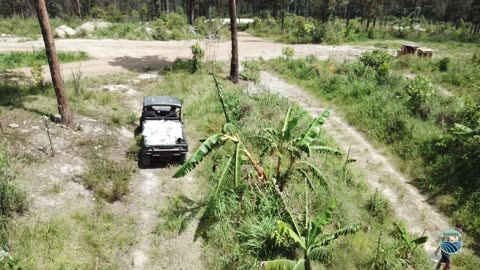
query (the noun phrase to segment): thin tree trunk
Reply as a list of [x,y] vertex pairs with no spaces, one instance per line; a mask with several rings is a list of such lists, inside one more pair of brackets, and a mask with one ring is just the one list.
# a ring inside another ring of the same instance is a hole
[[236,1],[234,0],[230,0],[230,20],[231,32],[232,52],[231,61],[230,78],[233,83],[238,83],[239,81],[239,72],[238,45],[237,31],[236,10]]
[[50,25],[47,10],[45,4],[45,0],[36,0],[35,7],[41,30],[45,45],[46,52],[50,69],[51,76],[57,99],[58,109],[62,119],[61,119],[63,124],[69,127],[73,127],[74,123],[73,114],[68,102],[63,81],[61,77],[61,71],[57,55],[54,41],[53,36]]
[[81,20],[82,17],[81,10],[81,7],[80,0],[76,0],[76,6],[77,14]]

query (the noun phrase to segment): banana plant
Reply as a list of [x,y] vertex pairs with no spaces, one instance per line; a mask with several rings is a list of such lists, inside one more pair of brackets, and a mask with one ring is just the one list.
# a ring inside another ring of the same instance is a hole
[[343,154],[339,150],[325,146],[319,139],[320,132],[321,128],[330,114],[330,109],[325,111],[311,122],[307,130],[300,136],[295,136],[294,132],[297,127],[300,120],[304,114],[298,114],[293,116],[291,105],[288,109],[281,129],[267,128],[263,130],[261,138],[265,139],[268,143],[266,147],[262,150],[262,155],[269,154],[276,157],[276,167],[275,171],[276,179],[280,191],[283,191],[291,175],[294,171],[298,171],[306,178],[311,186],[313,185],[313,178],[318,178],[323,186],[327,186],[325,178],[317,166],[301,159],[303,155],[311,156],[315,151],[319,152],[330,153],[337,155]]
[[404,253],[402,257],[407,260],[410,259],[415,250],[418,246],[426,243],[429,237],[421,235],[423,236],[416,238],[415,238],[409,235],[404,225],[399,223],[395,223],[396,227],[400,236],[402,240],[402,247],[403,253]]
[[247,159],[255,170],[259,181],[262,185],[266,180],[266,176],[263,168],[257,161],[253,155],[247,149],[240,138],[236,127],[231,123],[226,123],[223,128],[222,133],[215,134],[206,139],[189,159],[177,170],[173,176],[173,178],[180,178],[185,176],[198,166],[205,157],[213,152],[213,150],[229,142],[235,145],[234,152],[228,161],[227,168],[234,165],[234,180],[237,185],[240,177],[240,162],[243,155]]
[[292,239],[296,245],[303,253],[303,258],[296,260],[286,260],[284,259],[261,262],[265,270],[311,270],[311,261],[325,261],[330,255],[326,247],[334,240],[341,236],[355,233],[363,227],[359,224],[344,227],[328,234],[324,230],[325,226],[329,223],[336,205],[335,200],[330,204],[325,212],[311,219],[309,217],[309,213],[307,183],[305,179],[305,211],[303,219],[305,226],[302,228],[288,209],[286,210],[290,217],[290,220],[286,222],[282,221],[278,221],[277,229],[275,233],[275,237],[277,241],[285,241],[285,239]]

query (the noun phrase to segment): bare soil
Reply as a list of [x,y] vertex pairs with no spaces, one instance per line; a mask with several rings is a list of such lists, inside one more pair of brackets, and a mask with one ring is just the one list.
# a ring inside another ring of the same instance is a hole
[[[62,51],[83,51],[93,58],[92,60],[72,63],[62,64],[63,75],[64,79],[70,79],[72,71],[82,70],[84,78],[89,77],[131,71],[144,72],[150,70],[159,70],[169,65],[177,58],[191,58],[191,46],[197,41],[141,41],[104,39],[100,40],[82,39],[60,39],[55,41],[57,50]],[[374,47],[362,47],[345,45],[339,46],[315,45],[311,44],[289,45],[271,42],[240,31],[238,35],[240,60],[261,57],[265,59],[269,59],[281,56],[283,47],[290,46],[294,48],[296,57],[303,57],[314,53],[319,59],[327,59],[332,56],[338,59],[355,58],[365,51]],[[231,49],[230,42],[198,41],[206,52],[206,59],[225,61],[230,59]],[[0,51],[26,51],[34,49],[42,49],[44,45],[42,40],[22,42],[7,41],[0,43]],[[22,68],[18,70],[30,76],[30,68]],[[45,78],[49,80],[48,67],[44,67]]]

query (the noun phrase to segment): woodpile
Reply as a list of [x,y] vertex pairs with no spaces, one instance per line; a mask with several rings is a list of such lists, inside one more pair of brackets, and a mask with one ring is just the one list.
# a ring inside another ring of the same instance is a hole
[[432,58],[433,54],[433,50],[428,48],[422,48],[416,45],[410,44],[404,44],[400,50],[397,50],[397,57],[403,56],[406,55],[416,55],[420,57]]

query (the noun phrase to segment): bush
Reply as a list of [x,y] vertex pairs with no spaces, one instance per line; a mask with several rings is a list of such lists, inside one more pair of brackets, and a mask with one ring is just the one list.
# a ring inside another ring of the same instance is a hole
[[412,111],[417,114],[424,118],[427,117],[430,110],[431,109],[427,106],[431,96],[435,93],[433,85],[429,79],[421,76],[417,76],[417,77],[409,82],[405,89],[406,93],[408,94],[409,98],[408,102]]
[[365,65],[371,67],[376,71],[378,71],[382,65],[386,64],[390,64],[393,59],[393,57],[385,51],[381,50],[373,50],[375,51],[363,53],[360,58],[360,62],[361,62]]
[[27,207],[26,193],[20,189],[12,182],[15,178],[15,174],[10,169],[9,157],[6,144],[0,144],[0,244],[5,244],[8,237],[8,224],[12,216],[16,213],[22,213],[26,211]]
[[287,60],[291,59],[292,57],[293,59],[294,53],[294,48],[289,46],[285,47],[283,47],[282,50],[282,54],[285,58]]
[[258,61],[254,60],[247,60],[243,62],[243,70],[240,75],[241,75],[243,79],[255,82],[258,82],[260,79],[260,65]]
[[451,59],[447,57],[445,57],[441,59],[438,63],[438,67],[439,71],[444,72],[448,71],[448,67]]
[[86,187],[94,191],[96,196],[106,199],[109,202],[113,202],[120,199],[129,192],[129,185],[133,169],[129,165],[109,160],[104,159],[102,160],[96,160],[95,162],[91,162],[88,172],[83,177]]
[[191,46],[192,56],[192,66],[191,70],[193,74],[201,69],[202,61],[203,58],[205,54],[204,50],[202,49],[198,43],[195,44]]
[[388,217],[392,210],[389,204],[388,200],[387,200],[376,190],[374,194],[370,196],[371,197],[367,200],[367,204],[366,206],[368,211],[372,217],[374,217],[378,218],[380,222],[384,221],[386,217]]

